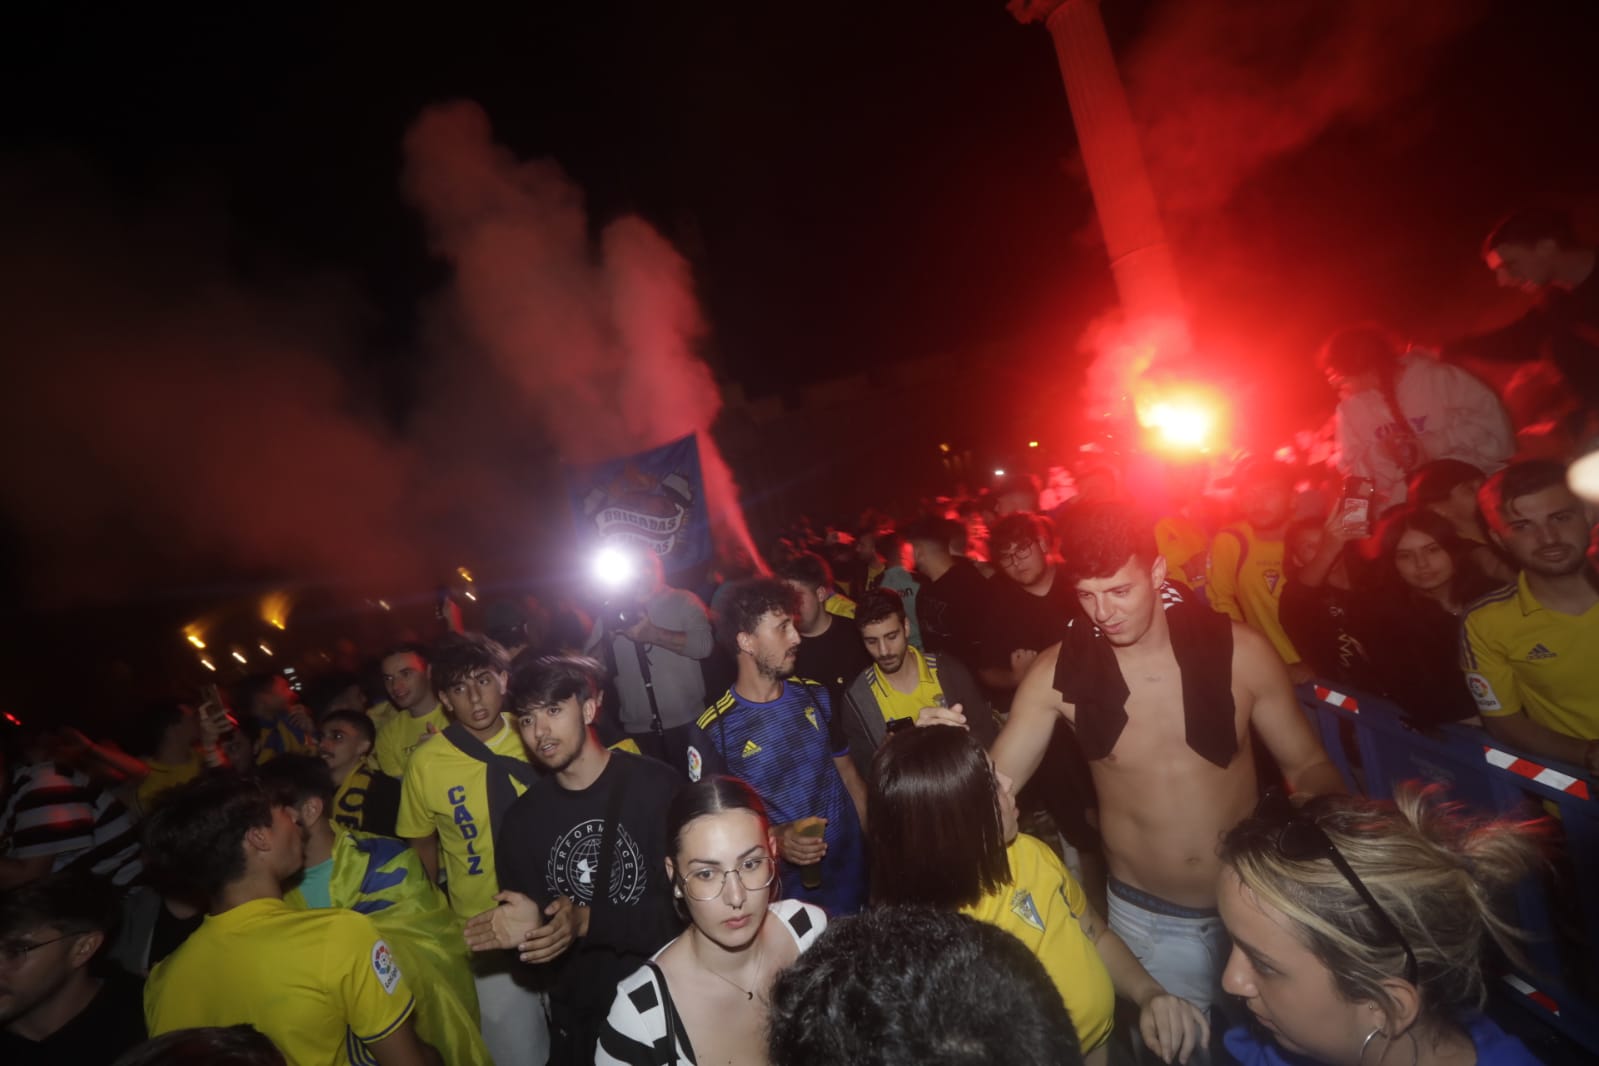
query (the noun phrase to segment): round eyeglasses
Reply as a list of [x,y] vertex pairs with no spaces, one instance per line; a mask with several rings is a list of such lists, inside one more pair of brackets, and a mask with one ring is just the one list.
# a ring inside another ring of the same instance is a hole
[[681,878],[684,891],[689,898],[703,902],[719,898],[725,891],[728,875],[736,875],[742,887],[748,892],[757,892],[770,886],[776,877],[776,866],[770,855],[763,853],[746,858],[730,869],[723,869],[713,866],[704,866],[691,870]]
[[1036,548],[1036,544],[1030,543],[1016,547],[1012,550],[1003,552],[996,557],[996,561],[1002,566],[1013,566],[1031,557]]

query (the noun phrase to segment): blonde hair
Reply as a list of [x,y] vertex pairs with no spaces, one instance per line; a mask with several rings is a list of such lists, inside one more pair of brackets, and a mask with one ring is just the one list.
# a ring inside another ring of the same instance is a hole
[[[1527,874],[1540,867],[1548,823],[1479,819],[1442,800],[1439,787],[1401,786],[1391,804],[1344,797],[1319,797],[1296,812],[1320,828],[1381,906],[1415,953],[1420,1020],[1436,1023],[1482,1008],[1487,993],[1481,963],[1489,940],[1520,964],[1522,933],[1497,913],[1506,893]],[[1257,898],[1287,916],[1300,940],[1327,966],[1341,995],[1350,1002],[1374,1000],[1392,1013],[1395,1007],[1382,982],[1405,975],[1405,953],[1339,870],[1328,858],[1288,859],[1278,845],[1282,823],[1256,815],[1232,830],[1223,840],[1221,858]]]

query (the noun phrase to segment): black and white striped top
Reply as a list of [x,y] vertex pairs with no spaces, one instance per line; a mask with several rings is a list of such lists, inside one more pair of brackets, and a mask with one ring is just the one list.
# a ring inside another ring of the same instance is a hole
[[94,785],[86,774],[47,761],[19,767],[0,825],[0,838],[5,841],[5,856],[15,859],[52,856],[51,873],[71,867],[84,870],[121,887],[132,883],[142,871],[140,836],[134,814],[108,791]]
[[[594,1062],[599,1066],[694,1066],[692,1047],[679,1017],[675,1032],[668,1041],[666,1002],[670,1002],[670,991],[659,986],[650,966],[644,966],[619,983],[610,1013],[601,1031]],[[826,914],[821,908],[796,900],[781,900],[771,904],[768,912],[793,938],[803,954],[827,926]]]

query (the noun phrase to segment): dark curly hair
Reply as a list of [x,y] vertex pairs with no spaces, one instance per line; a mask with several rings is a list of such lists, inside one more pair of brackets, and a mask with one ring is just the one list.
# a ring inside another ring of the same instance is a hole
[[774,578],[757,578],[737,583],[729,597],[725,613],[729,634],[753,634],[758,627],[762,618],[775,611],[797,617],[800,609],[799,593],[784,581]]
[[916,907],[880,906],[830,924],[813,946],[777,978],[772,990],[768,1024],[768,1054],[773,1066],[834,1066],[840,1062],[878,1066],[989,1066],[992,1062],[1020,1066],[1073,1066],[1083,1061],[1074,1026],[1057,989],[1042,964],[1020,940],[1004,930],[956,912]]

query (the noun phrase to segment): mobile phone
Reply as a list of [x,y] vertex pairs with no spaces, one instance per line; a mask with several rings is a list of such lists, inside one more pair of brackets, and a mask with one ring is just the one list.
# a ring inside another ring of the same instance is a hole
[[1369,525],[1375,493],[1375,485],[1371,479],[1356,476],[1346,478],[1343,496],[1339,502],[1340,519],[1343,526],[1353,532],[1364,528]]
[[891,735],[914,728],[916,723],[913,719],[906,717],[897,717],[887,721],[885,727],[885,731],[887,735]]

